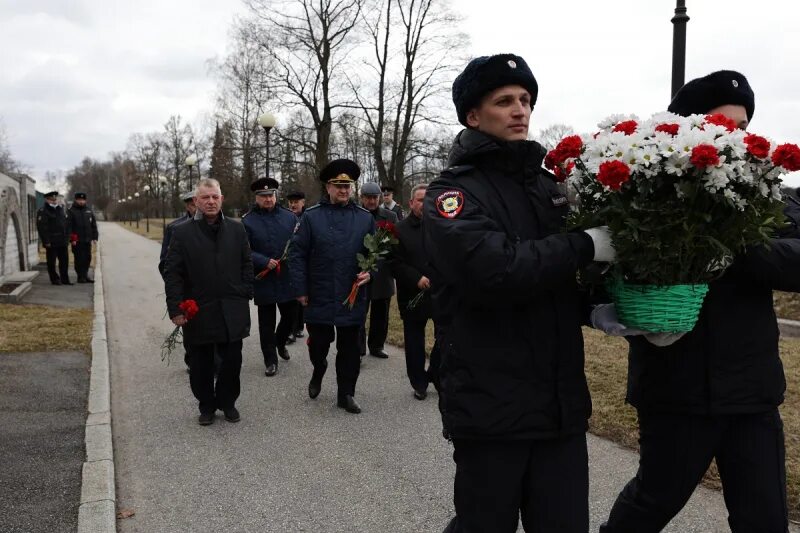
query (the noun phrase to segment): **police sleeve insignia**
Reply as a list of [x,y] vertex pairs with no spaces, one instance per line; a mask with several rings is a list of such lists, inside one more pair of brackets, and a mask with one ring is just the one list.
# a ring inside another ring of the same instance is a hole
[[451,219],[457,217],[462,211],[464,204],[464,197],[462,191],[452,190],[451,191],[447,191],[438,196],[436,200],[436,207],[439,214],[443,217]]

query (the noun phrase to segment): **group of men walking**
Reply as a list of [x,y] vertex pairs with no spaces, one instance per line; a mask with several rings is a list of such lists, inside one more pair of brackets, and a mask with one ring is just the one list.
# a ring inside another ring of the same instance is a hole
[[37,229],[40,242],[45,249],[48,274],[52,285],[73,285],[69,277],[69,268],[68,245],[73,250],[74,266],[78,283],[94,283],[89,274],[92,250],[92,245],[99,237],[95,214],[87,204],[87,195],[82,192],[75,192],[72,205],[67,209],[58,203],[59,191],[51,191],[44,195],[45,203],[37,212]]
[[[195,193],[196,215],[175,227],[166,251],[165,276],[169,314],[175,324],[184,326],[192,387],[200,403],[200,424],[211,423],[217,407],[235,422],[242,339],[250,333],[247,300],[255,295],[266,374],[275,375],[279,357],[289,359],[286,346],[306,324],[312,373],[307,392],[312,399],[321,393],[331,343],[336,342],[337,405],[352,414],[362,411],[355,398],[361,355],[385,357],[386,317],[395,286],[404,328],[408,376],[417,399],[425,399],[429,382],[439,390],[444,434],[454,443],[456,513],[446,532],[514,532],[521,516],[525,531],[584,532],[589,528],[587,429],[592,407],[585,375],[581,326],[588,323],[613,335],[626,330],[608,319],[594,320],[575,276],[592,262],[613,262],[616,258],[607,227],[565,232],[569,203],[553,176],[541,167],[546,150],[527,138],[531,113],[537,101],[538,83],[522,57],[504,54],[472,60],[453,83],[453,101],[463,129],[454,140],[447,169],[431,185],[412,188],[407,218],[376,184],[364,183],[359,207],[352,195],[361,170],[353,160],[334,160],[319,173],[327,194],[308,210],[289,194],[291,211],[278,204],[279,183],[266,177],[252,184],[256,204],[239,225],[221,215],[222,194],[215,180],[201,180]],[[712,283],[696,329],[668,344],[647,336],[631,336],[627,400],[639,410],[641,457],[638,475],[623,489],[602,532],[659,532],[684,505],[713,458],[719,466],[732,531],[787,531],[783,430],[778,409],[785,389],[770,290],[800,291],[800,239],[796,209],[786,208],[794,228],[774,237],[769,246],[742,253],[723,277]],[[686,84],[669,106],[678,114],[723,112],[745,129],[753,115],[754,95],[744,75],[724,70]],[[395,223],[399,241],[391,256],[369,272],[359,266],[358,254],[365,254],[364,237],[375,233],[377,221]],[[426,372],[424,330],[433,318],[437,341]],[[198,301],[200,311],[188,324],[180,303],[189,297]],[[214,353],[223,360],[214,383]],[[365,333],[366,314],[371,307],[369,334]],[[276,305],[282,317],[276,329]]]

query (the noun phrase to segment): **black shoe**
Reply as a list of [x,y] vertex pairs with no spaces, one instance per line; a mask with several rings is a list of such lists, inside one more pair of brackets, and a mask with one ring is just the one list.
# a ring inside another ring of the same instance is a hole
[[78,278],[77,281],[77,283],[81,284],[83,283],[87,283],[87,281],[86,280],[82,278]]
[[337,406],[344,409],[348,412],[355,414],[361,413],[361,409],[354,399],[352,395],[346,395],[337,399]]
[[384,359],[388,359],[389,355],[383,350],[379,350],[374,352],[370,350],[370,355],[379,358]]
[[51,284],[54,285],[60,285],[62,284],[60,280],[51,280]]
[[421,401],[426,399],[427,397],[427,391],[422,389],[415,389],[414,392],[414,398]]
[[267,376],[275,376],[278,370],[277,367],[277,364],[269,364],[271,365],[267,365],[265,372],[266,377]]
[[309,383],[308,388],[308,393],[310,398],[313,399],[317,398],[321,391],[321,380],[316,380],[313,376]]
[[232,407],[227,409],[223,409],[225,420],[229,422],[235,423],[240,421],[240,415],[238,411],[235,407]]
[[286,341],[286,344],[291,344],[295,343],[296,339],[294,335],[292,334],[291,336],[290,334]]
[[61,284],[64,285],[75,285],[72,282],[68,281],[62,281]]
[[198,418],[198,424],[204,426],[210,425],[213,424],[214,420],[214,414],[213,412],[211,413],[201,413]]
[[292,335],[297,338],[302,338],[305,336],[303,330],[301,330],[303,329],[299,330]]
[[278,346],[277,348],[277,352],[280,357],[285,360],[290,360],[290,355],[287,350],[285,346]]

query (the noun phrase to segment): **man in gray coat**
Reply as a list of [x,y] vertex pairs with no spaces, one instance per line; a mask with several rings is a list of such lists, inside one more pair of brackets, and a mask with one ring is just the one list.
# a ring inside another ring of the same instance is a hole
[[[370,355],[384,359],[389,357],[383,348],[388,333],[389,311],[391,299],[395,292],[395,285],[389,269],[384,262],[380,262],[377,272],[368,288],[368,312],[371,307],[369,334],[367,339],[365,323],[360,330],[359,337],[361,356],[365,356],[368,346]],[[373,182],[367,182],[362,186],[360,194],[362,207],[371,213],[376,223],[380,221],[386,221],[394,224],[398,224],[398,217],[394,212],[380,206],[382,192],[380,186]]]

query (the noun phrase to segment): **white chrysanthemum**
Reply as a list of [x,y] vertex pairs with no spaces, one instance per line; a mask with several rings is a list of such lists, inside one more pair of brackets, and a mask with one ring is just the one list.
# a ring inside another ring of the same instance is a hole
[[776,201],[780,201],[782,199],[782,195],[779,184],[773,184],[771,187],[771,198]]
[[681,176],[685,173],[690,165],[689,157],[683,157],[676,155],[674,155],[664,160],[664,170],[669,174]]
[[682,189],[680,183],[675,183],[674,186],[678,198],[682,198],[681,199],[686,197],[686,195]]
[[705,114],[699,115],[695,115],[690,115],[689,117],[685,117],[689,125],[693,128],[698,128],[705,124]]
[[639,165],[649,168],[658,164],[661,158],[659,154],[658,147],[652,144],[641,146],[632,150],[634,158]]
[[729,167],[725,165],[718,165],[720,166],[707,168],[703,178],[703,185],[708,191],[714,193],[726,187],[730,180],[728,174]]
[[764,181],[760,181],[758,185],[759,191],[762,197],[766,198],[769,197],[770,193],[770,188]]
[[599,122],[597,125],[600,128],[605,130],[611,128],[620,122],[630,120],[634,120],[639,121],[639,117],[634,114],[612,114]]

